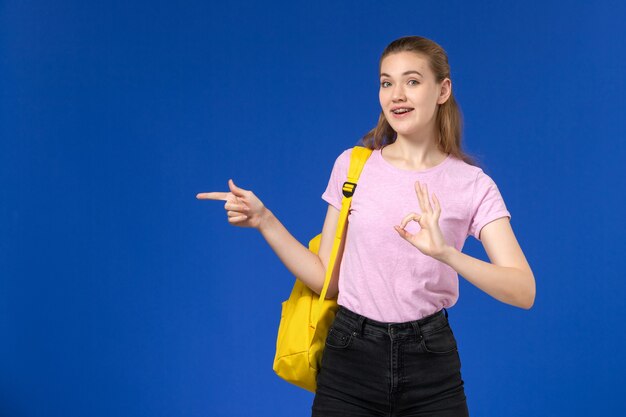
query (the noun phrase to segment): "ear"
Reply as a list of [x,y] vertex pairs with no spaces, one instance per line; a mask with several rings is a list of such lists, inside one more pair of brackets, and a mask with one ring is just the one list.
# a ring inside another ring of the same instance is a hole
[[452,92],[452,87],[450,78],[446,78],[441,82],[440,93],[437,103],[439,104],[443,104],[447,101],[450,96]]

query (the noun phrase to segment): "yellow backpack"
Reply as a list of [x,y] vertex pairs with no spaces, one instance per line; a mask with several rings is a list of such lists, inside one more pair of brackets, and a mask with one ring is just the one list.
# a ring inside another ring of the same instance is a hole
[[[322,355],[329,329],[333,322],[338,308],[337,300],[325,298],[345,227],[352,198],[359,177],[365,163],[373,150],[360,146],[354,146],[346,180],[342,186],[343,193],[342,206],[323,288],[319,295],[297,278],[288,300],[282,302],[281,315],[276,344],[276,352],[273,367],[278,376],[293,384],[312,392],[316,391],[317,374],[321,366]],[[308,247],[311,252],[318,254],[321,237],[321,233],[310,240]]]

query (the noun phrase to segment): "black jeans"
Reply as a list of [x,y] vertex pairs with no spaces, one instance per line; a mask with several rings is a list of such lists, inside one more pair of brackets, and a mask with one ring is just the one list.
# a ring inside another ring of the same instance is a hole
[[456,340],[448,321],[448,313],[445,309],[419,320],[400,323],[384,323],[367,318],[340,306],[328,334],[317,379],[317,388],[312,407],[312,417],[388,416],[453,417],[469,416],[463,382],[460,371],[461,366]]

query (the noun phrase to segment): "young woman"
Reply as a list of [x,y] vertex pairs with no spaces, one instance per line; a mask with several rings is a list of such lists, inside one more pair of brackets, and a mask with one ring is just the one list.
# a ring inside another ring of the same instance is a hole
[[[458,274],[491,296],[510,305],[530,310],[535,298],[535,279],[510,225],[510,214],[494,181],[461,150],[461,116],[453,95],[447,54],[439,45],[426,38],[410,36],[394,40],[383,52],[379,63],[381,112],[377,126],[362,138],[361,145],[373,150],[361,173],[351,204],[346,235],[339,250],[327,297],[337,297],[339,309],[327,337],[312,408],[313,416],[468,416],[468,411],[457,344],[449,322],[447,309],[458,300]],[[240,189],[229,179],[230,192],[200,193],[197,198],[224,200],[229,222],[235,226],[257,228],[288,269],[314,291],[321,292],[341,206],[342,192],[352,149],[348,148],[337,157],[323,199],[329,203],[318,254],[314,254],[292,236],[272,213],[250,190]],[[461,250],[469,234],[481,241],[491,263],[462,254]]]

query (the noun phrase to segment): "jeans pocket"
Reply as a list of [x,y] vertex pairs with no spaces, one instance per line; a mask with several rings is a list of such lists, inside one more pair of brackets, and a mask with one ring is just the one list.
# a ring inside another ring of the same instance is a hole
[[448,354],[457,351],[457,343],[451,328],[448,323],[446,325],[434,331],[423,334],[422,343],[423,348],[428,352],[434,354]]
[[338,349],[345,349],[351,344],[353,333],[346,329],[344,329],[335,325],[332,325],[329,330],[329,332],[325,342],[326,346],[331,348]]

